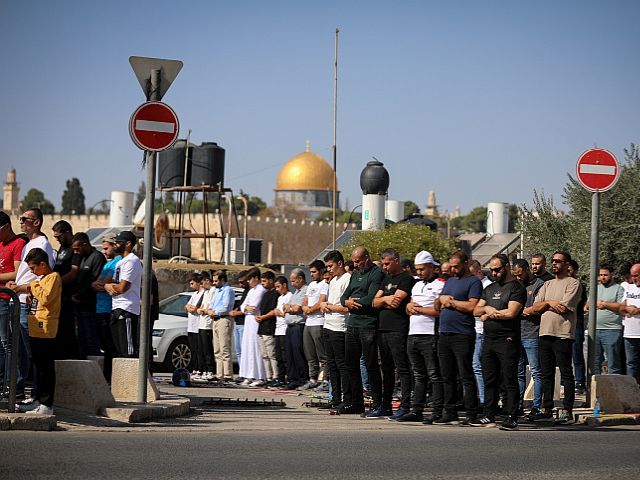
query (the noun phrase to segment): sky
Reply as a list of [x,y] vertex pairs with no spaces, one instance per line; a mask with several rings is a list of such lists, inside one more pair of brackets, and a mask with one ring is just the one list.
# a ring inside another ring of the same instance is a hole
[[637,114],[640,104],[637,19],[640,13],[638,1],[385,1],[163,1],[0,1],[0,49],[2,61],[0,80],[0,175],[15,166],[22,196],[31,188],[39,188],[59,209],[66,180],[77,176],[84,189],[87,207],[110,196],[111,190],[136,191],[147,175],[141,167],[142,153],[133,143],[128,132],[129,116],[146,99],[127,59],[132,55],[182,60],[184,67],[163,99],[180,117],[182,139],[190,129],[192,142],[214,141],[226,149],[225,185],[273,203],[276,174],[288,159],[305,150],[305,141],[331,164],[333,139],[333,74],[335,30],[339,26],[337,161],[339,190],[351,209],[362,202],[358,176],[373,155],[384,163],[390,175],[389,199],[414,201],[423,208],[430,190],[435,190],[441,211],[461,208],[463,213],[492,201],[530,204],[534,189],[562,202],[562,190],[581,153],[595,146],[608,149],[623,161],[625,147],[639,142]]

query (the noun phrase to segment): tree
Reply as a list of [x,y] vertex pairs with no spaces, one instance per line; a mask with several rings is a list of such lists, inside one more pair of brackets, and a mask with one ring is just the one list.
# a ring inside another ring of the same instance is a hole
[[404,217],[406,218],[413,214],[419,214],[420,212],[420,208],[415,202],[408,200],[404,202]]
[[419,251],[428,250],[435,258],[444,259],[448,258],[455,249],[455,245],[453,241],[444,238],[424,225],[416,225],[405,223],[396,223],[380,231],[371,230],[356,232],[348,243],[341,251],[349,259],[352,251],[357,245],[364,245],[368,250],[373,260],[378,259],[382,251],[387,248],[393,248],[398,251],[401,257],[412,259]]
[[137,192],[134,205],[134,212],[137,211],[140,206],[145,199],[146,197],[146,182],[142,181]]
[[75,177],[66,181],[66,189],[63,193],[62,198],[62,208],[61,213],[66,215],[75,214],[85,214],[85,197],[79,179]]
[[33,188],[27,192],[21,203],[23,211],[32,208],[40,208],[44,214],[53,214],[55,211],[53,204],[48,200],[44,196],[43,192],[37,189]]

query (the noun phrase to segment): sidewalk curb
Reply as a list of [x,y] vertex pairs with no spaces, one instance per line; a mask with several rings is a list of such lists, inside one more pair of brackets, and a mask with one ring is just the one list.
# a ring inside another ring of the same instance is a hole
[[168,418],[173,418],[187,415],[190,410],[191,402],[188,398],[180,397],[170,397],[166,396],[158,400],[147,404],[118,402],[116,406],[100,408],[97,414],[111,419],[126,423],[142,423],[149,422],[155,419]]
[[576,424],[586,425],[591,427],[604,426],[631,425],[640,425],[640,413],[626,414],[602,414],[597,420],[592,414],[576,414]]
[[51,431],[55,429],[57,425],[57,419],[55,415],[37,415],[22,413],[0,413],[0,430],[19,430],[42,431]]

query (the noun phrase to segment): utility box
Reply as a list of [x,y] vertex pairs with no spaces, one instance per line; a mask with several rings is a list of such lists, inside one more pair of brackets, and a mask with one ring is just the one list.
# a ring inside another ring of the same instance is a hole
[[[234,264],[244,264],[244,239],[237,237],[228,237],[228,240],[225,252],[225,259],[227,259],[227,263]],[[247,264],[258,264],[262,263],[263,239],[248,239],[248,251]]]

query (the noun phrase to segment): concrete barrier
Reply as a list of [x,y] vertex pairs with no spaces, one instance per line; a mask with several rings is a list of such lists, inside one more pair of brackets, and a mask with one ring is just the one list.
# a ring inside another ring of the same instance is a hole
[[103,373],[97,362],[90,360],[55,360],[56,376],[55,406],[95,414],[101,409],[115,405],[115,400],[104,377]]
[[[112,365],[112,372],[111,391],[115,399],[122,402],[137,402],[138,380],[138,370],[139,360],[135,358],[114,358]],[[147,375],[147,401],[151,402],[159,399],[160,395],[156,385],[148,372]]]
[[601,411],[605,413],[640,413],[640,390],[636,381],[632,376],[624,375],[611,374],[609,375],[595,375],[592,377],[591,392],[591,408],[594,408],[596,399],[599,398]]

